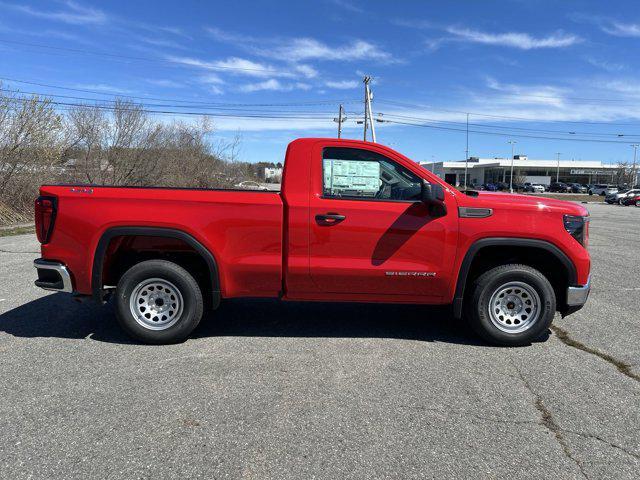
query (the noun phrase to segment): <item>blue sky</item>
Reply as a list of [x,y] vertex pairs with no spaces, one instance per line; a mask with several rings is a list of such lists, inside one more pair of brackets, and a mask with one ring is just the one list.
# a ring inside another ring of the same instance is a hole
[[[509,155],[508,139],[518,141],[516,151],[537,158],[554,158],[557,151],[565,158],[630,161],[633,150],[629,145],[640,140],[640,12],[635,1],[602,2],[598,1],[377,1],[341,0],[293,1],[108,1],[0,1],[0,73],[4,87],[55,95],[57,101],[76,103],[79,98],[108,100],[117,95],[133,97],[151,109],[174,112],[210,112],[219,138],[230,138],[239,133],[242,139],[241,159],[251,161],[279,161],[290,139],[302,136],[335,136],[337,126],[332,120],[341,101],[348,112],[344,137],[361,138],[361,127],[354,122],[362,114],[363,74],[373,76],[374,113],[388,122],[377,124],[379,142],[392,146],[417,161],[464,159],[466,136],[466,112],[470,113],[469,154],[484,157]],[[194,116],[175,113],[156,116],[163,121],[194,121]]]

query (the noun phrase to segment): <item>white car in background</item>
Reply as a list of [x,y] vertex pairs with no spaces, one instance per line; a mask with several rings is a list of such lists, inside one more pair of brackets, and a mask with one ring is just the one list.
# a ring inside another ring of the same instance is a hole
[[588,192],[589,195],[597,195],[604,196],[612,194],[618,192],[618,188],[612,185],[600,184],[590,185]]
[[605,201],[610,204],[621,204],[622,200],[628,197],[640,195],[640,189],[633,189],[623,192],[617,192],[610,194],[606,195]]

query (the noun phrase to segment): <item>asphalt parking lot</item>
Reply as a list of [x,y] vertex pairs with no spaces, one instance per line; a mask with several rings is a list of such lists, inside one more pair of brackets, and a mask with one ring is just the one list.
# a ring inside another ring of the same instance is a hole
[[593,262],[593,289],[586,308],[566,319],[557,318],[547,340],[514,350],[483,345],[444,309],[410,306],[291,304],[268,301],[230,302],[200,325],[194,338],[181,345],[156,347],[132,344],[116,325],[110,308],[77,303],[62,294],[48,294],[34,287],[32,261],[38,256],[38,245],[32,234],[0,238],[0,469],[3,478],[241,478],[245,479],[442,478],[639,478],[640,464],[640,208],[589,204],[592,216],[590,248]]

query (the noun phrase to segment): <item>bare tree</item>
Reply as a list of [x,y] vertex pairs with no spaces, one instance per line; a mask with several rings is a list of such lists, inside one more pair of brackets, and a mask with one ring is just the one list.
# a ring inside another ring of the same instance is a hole
[[168,186],[219,188],[232,187],[245,180],[259,180],[257,165],[238,161],[241,138],[237,135],[230,139],[215,137],[212,122],[205,116],[198,122],[168,121],[155,120],[143,106],[126,99],[119,99],[109,104],[82,105],[73,108],[64,114],[57,112],[51,100],[5,93],[0,89],[0,200],[18,210],[30,211],[38,186],[45,182],[97,184],[95,185]]
[[60,159],[63,150],[62,133],[62,118],[54,109],[49,101],[36,96],[25,98],[15,93],[3,91],[0,97],[0,197],[17,206],[28,200],[32,201],[32,194],[36,186],[34,179],[38,178],[46,182],[53,167]]

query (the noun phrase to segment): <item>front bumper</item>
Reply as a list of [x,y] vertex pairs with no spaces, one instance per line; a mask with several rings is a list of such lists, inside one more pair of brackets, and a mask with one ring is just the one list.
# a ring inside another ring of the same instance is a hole
[[572,307],[579,307],[583,306],[586,302],[590,292],[590,282],[591,276],[589,275],[586,285],[582,286],[572,286],[568,287],[567,292],[567,306]]
[[73,286],[70,272],[65,265],[59,262],[50,261],[41,258],[34,261],[34,266],[38,272],[38,280],[34,281],[35,285],[46,290],[71,293],[73,292]]

